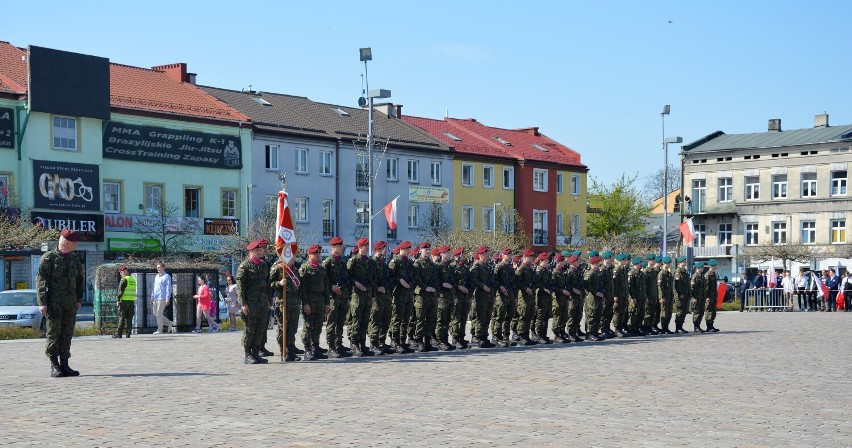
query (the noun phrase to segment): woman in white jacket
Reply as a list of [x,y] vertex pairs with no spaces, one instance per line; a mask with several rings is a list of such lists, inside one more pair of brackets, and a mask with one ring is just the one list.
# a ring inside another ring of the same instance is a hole
[[785,270],[781,281],[781,285],[783,289],[784,296],[786,300],[787,307],[787,311],[794,311],[794,304],[793,295],[796,288],[794,280],[790,275],[790,270]]

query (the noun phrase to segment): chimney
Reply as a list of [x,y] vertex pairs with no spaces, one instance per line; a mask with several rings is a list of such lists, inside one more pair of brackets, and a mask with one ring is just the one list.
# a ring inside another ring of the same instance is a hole
[[769,119],[768,122],[768,131],[771,132],[780,132],[782,131],[781,126],[781,119]]
[[175,64],[171,64],[152,67],[152,71],[153,70],[165,73],[169,77],[177,81],[182,82],[190,82],[189,74],[187,72],[187,63],[177,63]]
[[390,117],[396,117],[396,109],[393,104],[389,103],[382,103],[380,104],[374,104],[374,110],[382,113]]
[[396,117],[401,118],[402,116],[402,109],[403,105],[399,104],[397,104],[395,105],[396,111]]
[[822,114],[819,114],[815,115],[814,122],[814,127],[829,127],[829,115],[826,113]]
[[194,85],[196,85],[196,80],[197,74],[195,73],[187,73],[188,77],[188,82]]

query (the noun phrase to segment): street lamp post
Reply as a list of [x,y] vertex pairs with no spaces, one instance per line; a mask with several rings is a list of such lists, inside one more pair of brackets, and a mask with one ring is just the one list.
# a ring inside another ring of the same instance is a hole
[[665,166],[664,171],[664,179],[663,212],[663,241],[662,239],[663,256],[667,255],[667,237],[668,233],[667,220],[668,213],[667,208],[668,182],[668,144],[672,143],[675,144],[679,144],[683,142],[682,137],[677,136],[664,139],[664,162]]
[[[369,90],[369,86],[367,72],[367,61],[372,60],[371,48],[368,47],[359,49],[360,59],[364,64],[365,68],[365,84],[367,96],[368,118],[368,140],[367,144],[368,162],[367,170],[368,196],[368,238],[370,247],[372,247],[373,229],[373,216],[372,212],[373,198],[373,155],[374,135],[373,102],[375,98],[389,98],[391,95],[391,91],[383,89]],[[362,96],[359,100],[359,105],[363,107],[365,102]]]
[[493,243],[496,247],[496,214],[497,208],[498,206],[502,206],[502,204],[498,202],[493,204],[492,225],[493,239],[494,241]]

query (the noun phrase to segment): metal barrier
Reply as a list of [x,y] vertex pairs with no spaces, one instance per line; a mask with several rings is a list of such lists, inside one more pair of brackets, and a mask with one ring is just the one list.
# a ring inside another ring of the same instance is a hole
[[[782,288],[769,288],[765,289],[752,289],[746,290],[743,299],[745,303],[744,307],[746,311],[775,310],[784,310],[789,309],[789,304],[784,296],[784,292]],[[795,294],[794,293],[793,300],[795,304]]]

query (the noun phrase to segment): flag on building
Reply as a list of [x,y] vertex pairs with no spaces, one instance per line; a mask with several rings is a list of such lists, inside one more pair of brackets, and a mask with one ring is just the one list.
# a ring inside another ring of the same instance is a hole
[[399,197],[399,195],[384,207],[384,211],[388,225],[390,229],[397,229],[397,201]]
[[684,244],[689,244],[693,242],[696,236],[695,231],[693,224],[692,218],[690,218],[685,221],[681,223],[679,227],[684,239]]

